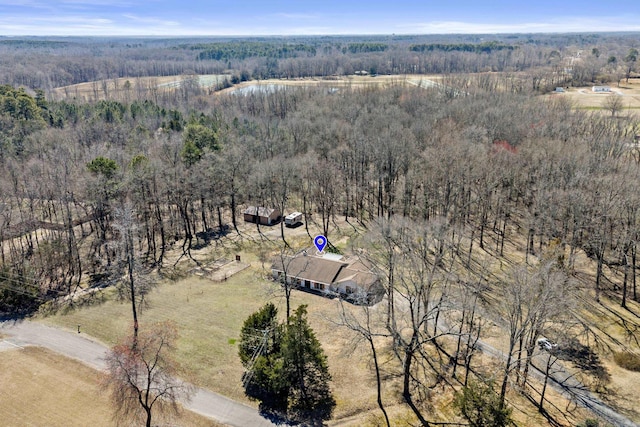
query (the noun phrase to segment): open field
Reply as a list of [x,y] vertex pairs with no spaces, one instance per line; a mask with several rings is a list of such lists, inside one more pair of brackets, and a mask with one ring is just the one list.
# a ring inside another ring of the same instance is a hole
[[[232,75],[210,75],[188,76],[177,75],[173,76],[128,78],[122,78],[82,83],[54,89],[52,94],[55,99],[75,98],[80,100],[123,99],[133,98],[137,92],[157,94],[168,91],[174,91],[186,82],[192,82],[203,88],[212,90],[226,79],[231,79]],[[410,75],[380,75],[376,76],[356,75],[343,76],[320,77],[291,79],[275,79],[246,81],[217,92],[221,94],[237,91],[241,93],[248,91],[255,87],[276,87],[283,86],[339,88],[376,87],[388,87],[392,85],[405,84],[420,87],[426,87],[433,86],[442,76]]]
[[[266,300],[273,300],[279,306],[280,312],[284,314],[284,301],[269,295],[271,284],[260,276],[259,271],[252,269],[241,272],[224,282],[217,283],[198,277],[191,277],[159,286],[149,297],[149,305],[140,316],[141,327],[148,323],[170,319],[175,321],[180,333],[178,359],[182,366],[180,376],[198,385],[217,391],[234,399],[246,401],[240,381],[243,369],[237,356],[237,341],[242,323],[247,316],[258,309]],[[347,332],[336,331],[329,318],[334,318],[337,311],[336,302],[301,292],[294,292],[291,305],[309,304],[309,320],[329,355],[329,364],[335,379],[336,396],[340,405],[337,416],[346,415],[356,411],[367,397],[373,398],[374,388],[368,387],[355,395],[348,393],[354,383],[361,383],[361,379],[368,376],[365,352],[356,357],[363,362],[352,364],[348,343],[350,339]],[[127,304],[109,300],[103,304],[72,311],[67,314],[45,318],[45,322],[73,329],[80,325],[83,332],[110,344],[114,343],[130,327],[130,308]]]
[[565,88],[565,93],[554,93],[545,96],[554,98],[561,97],[569,99],[577,109],[597,109],[604,108],[605,102],[609,96],[621,96],[624,109],[640,109],[640,79],[630,79],[628,84],[623,79],[618,87],[615,83],[610,85],[611,93],[593,93],[591,86],[574,88],[576,87]]
[[186,82],[192,83],[205,88],[214,87],[225,80],[225,78],[231,78],[231,75],[212,75],[195,76],[189,75],[182,75],[151,77],[128,77],[81,83],[57,88],[53,90],[52,94],[55,99],[61,99],[74,98],[87,101],[105,99],[109,98],[114,99],[127,99],[127,97],[134,97],[136,93],[158,93],[164,91],[172,91],[179,87]]
[[[116,425],[111,419],[111,409],[107,401],[107,395],[100,392],[98,372],[76,361],[38,347],[24,347],[26,348],[0,351],[0,423],[5,427],[45,426],[52,427],[90,426],[109,427]],[[190,412],[183,411],[179,419],[171,421],[177,426],[187,426],[214,427],[219,424]]]

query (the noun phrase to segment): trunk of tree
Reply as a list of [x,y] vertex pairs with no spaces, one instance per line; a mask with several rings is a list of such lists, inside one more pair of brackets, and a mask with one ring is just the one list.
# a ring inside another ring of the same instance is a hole
[[424,417],[417,406],[413,401],[411,391],[411,385],[410,381],[412,377],[411,370],[413,355],[412,347],[417,341],[416,331],[414,334],[408,348],[405,349],[403,372],[403,392],[402,394],[405,401],[410,407],[413,412],[420,421],[422,425],[427,427],[431,425],[429,423]]
[[377,386],[377,402],[379,407],[383,413],[387,427],[390,427],[390,422],[385,408],[382,401],[381,382],[381,378],[379,364],[378,362],[376,349],[373,340],[372,336],[368,335],[367,339],[368,339],[371,348],[376,376]]
[[623,254],[624,270],[623,282],[622,291],[622,296],[621,307],[623,308],[627,308],[627,291],[629,271],[629,266],[627,261],[628,259],[626,252]]
[[217,212],[219,228],[219,238],[222,237],[223,227],[223,225],[221,208],[218,204],[217,208]]
[[231,192],[231,208],[232,222],[234,229],[238,235],[240,233],[238,229],[236,218],[236,203],[235,192]]
[[632,279],[633,297],[634,301],[638,301],[637,295],[636,278],[636,244],[634,241],[632,248],[632,267],[631,269]]
[[[200,202],[201,217],[202,223],[202,227],[203,231],[205,234],[207,233],[209,228],[207,223],[206,204],[205,198],[201,195]],[[195,227],[194,230],[195,232]]]
[[133,324],[133,340],[134,350],[137,343],[138,331],[138,322],[136,302],[136,293],[134,275],[134,256],[133,239],[130,228],[126,235],[127,242],[126,243],[128,270],[128,274],[130,289],[131,302],[132,306]]
[[545,371],[545,375],[544,379],[543,386],[541,393],[539,405],[539,411],[541,412],[543,411],[544,401],[547,386],[549,375],[550,369],[552,364],[551,361],[551,356],[549,353],[547,360]]
[[595,285],[595,299],[598,304],[600,302],[601,282],[602,273],[603,261],[604,254],[599,250],[597,254],[597,271]]
[[510,370],[510,364],[511,366],[513,347],[514,349],[515,345],[512,338],[509,348],[510,348],[503,375],[502,385],[501,386],[500,399],[503,406],[505,400],[507,388],[508,379]]

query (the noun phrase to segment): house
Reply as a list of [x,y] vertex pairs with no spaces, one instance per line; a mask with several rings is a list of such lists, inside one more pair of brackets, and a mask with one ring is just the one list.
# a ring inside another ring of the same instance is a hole
[[299,289],[329,297],[339,297],[354,303],[372,305],[380,301],[384,294],[384,289],[378,276],[374,273],[369,265],[358,257],[352,257],[346,258],[340,255],[328,253],[321,256],[311,254],[315,251],[311,249],[292,256],[282,256],[275,259],[272,265],[272,271],[274,280],[282,282],[286,279],[287,283],[292,284]]
[[244,221],[253,223],[257,223],[263,225],[272,225],[278,222],[281,218],[281,214],[279,210],[270,208],[250,206],[244,211],[243,210]]
[[607,93],[611,92],[611,88],[607,86],[593,86],[592,88],[592,92],[599,93]]
[[564,93],[565,91],[566,90],[562,87],[556,87],[555,90],[556,93]]

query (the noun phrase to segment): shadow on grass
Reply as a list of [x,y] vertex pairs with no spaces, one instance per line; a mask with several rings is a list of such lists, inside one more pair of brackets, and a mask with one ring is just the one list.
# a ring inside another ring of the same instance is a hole
[[225,224],[222,227],[210,228],[205,232],[200,232],[196,233],[197,240],[195,244],[192,245],[191,249],[201,249],[209,245],[212,241],[216,241],[228,235],[230,231],[230,226]]
[[283,426],[311,427],[321,427],[326,425],[323,421],[317,420],[306,422],[293,421],[287,418],[285,414],[265,407],[261,403],[259,410],[260,415],[271,422],[276,425]]
[[576,367],[594,377],[596,384],[603,386],[610,382],[611,378],[610,374],[597,355],[590,347],[583,344],[574,338],[569,338],[560,345],[555,354],[560,360],[572,362]]

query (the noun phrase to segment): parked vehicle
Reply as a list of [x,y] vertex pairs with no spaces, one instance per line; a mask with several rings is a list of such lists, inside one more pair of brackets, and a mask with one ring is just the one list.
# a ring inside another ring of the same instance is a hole
[[542,337],[544,338],[539,338],[537,341],[538,347],[542,350],[550,351],[556,348],[558,344],[553,343],[546,338]]
[[293,227],[302,224],[302,218],[303,214],[299,212],[293,212],[285,217],[285,225],[288,227]]

